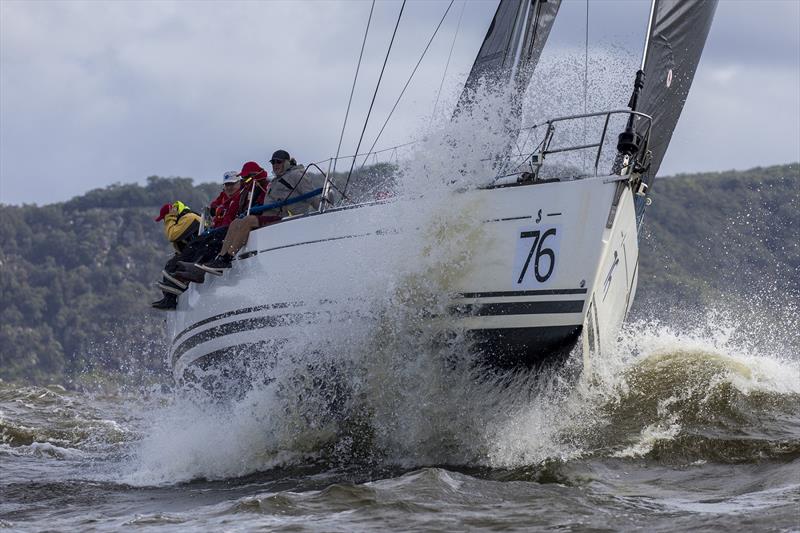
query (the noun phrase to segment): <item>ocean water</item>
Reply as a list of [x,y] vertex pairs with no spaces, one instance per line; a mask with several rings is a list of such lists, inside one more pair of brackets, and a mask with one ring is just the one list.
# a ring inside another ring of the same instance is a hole
[[253,389],[236,402],[219,402],[184,391],[150,387],[100,394],[45,387],[0,385],[0,526],[23,531],[104,531],[130,527],[160,529],[338,531],[526,530],[797,531],[800,525],[800,357],[773,342],[738,344],[736,323],[703,324],[694,331],[679,332],[661,323],[631,322],[622,333],[617,350],[576,378],[567,370],[482,380],[474,375],[431,363],[420,377],[423,357],[383,369],[382,375],[357,372],[347,378],[366,382],[346,408],[324,381],[297,383],[297,374]]

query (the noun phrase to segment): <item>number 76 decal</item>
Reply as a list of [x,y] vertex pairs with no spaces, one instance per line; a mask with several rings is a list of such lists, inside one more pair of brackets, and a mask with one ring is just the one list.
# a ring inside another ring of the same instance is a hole
[[519,229],[514,264],[514,285],[526,287],[543,285],[552,280],[556,270],[560,241],[560,227],[527,227]]

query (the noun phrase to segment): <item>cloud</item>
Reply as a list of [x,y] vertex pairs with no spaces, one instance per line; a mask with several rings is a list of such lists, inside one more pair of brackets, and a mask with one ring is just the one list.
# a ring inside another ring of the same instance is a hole
[[[324,159],[335,152],[369,8],[368,2],[338,1],[291,2],[117,1],[0,1],[0,202],[54,202],[114,181],[143,181],[147,175],[180,175],[208,181],[250,159],[265,161],[275,148],[287,148],[303,161]],[[702,141],[729,135],[723,124],[725,106],[755,106],[751,93],[770,91],[769,110],[778,101],[797,125],[796,91],[798,10],[795,2],[773,2],[765,8],[748,8],[722,1],[687,111],[710,120],[702,128],[716,127]],[[365,148],[372,142],[448,3],[408,1],[365,138]],[[462,3],[457,0],[378,146],[402,143],[428,125]],[[377,2],[342,152],[351,154],[359,136],[399,8],[400,2]],[[606,2],[590,5],[590,44],[633,51],[624,57],[637,59],[642,38],[632,29],[646,24],[644,3]],[[451,106],[496,8],[496,1],[467,3],[444,88],[445,99]],[[771,120],[756,111],[742,111],[742,136],[727,140],[738,167],[787,161],[796,156],[797,132],[781,125],[782,136],[757,153],[747,149],[751,140],[743,132],[760,129]],[[552,38],[553,50],[582,49],[586,4],[565,1]],[[691,171],[716,161],[693,142],[682,143],[689,154],[668,165],[674,171]],[[685,117],[674,140],[697,139],[688,125],[695,119]]]
[[695,171],[711,171],[746,168],[773,163],[786,163],[800,161],[800,99],[797,92],[785,89],[800,86],[800,78],[797,71],[787,71],[774,65],[761,66],[757,69],[706,66],[701,63],[662,167],[662,174]]

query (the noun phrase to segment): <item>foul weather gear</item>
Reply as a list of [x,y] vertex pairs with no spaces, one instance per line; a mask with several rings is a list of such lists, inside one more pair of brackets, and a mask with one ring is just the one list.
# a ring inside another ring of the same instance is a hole
[[164,218],[164,231],[167,238],[173,245],[176,251],[180,252],[192,241],[198,236],[200,224],[200,216],[186,207],[185,205],[181,204],[184,208],[176,213],[172,212],[168,213]]

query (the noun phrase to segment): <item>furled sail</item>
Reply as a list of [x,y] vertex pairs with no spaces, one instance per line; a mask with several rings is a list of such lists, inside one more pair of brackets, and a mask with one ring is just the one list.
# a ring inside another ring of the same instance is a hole
[[471,93],[479,80],[484,79],[499,85],[515,83],[512,93],[516,95],[524,93],[540,56],[559,8],[561,0],[501,0],[469,75],[459,101],[457,110],[470,102]]
[[[648,146],[651,155],[645,181],[649,183],[657,173],[683,108],[710,29],[718,0],[655,0],[643,62],[644,83],[638,96],[635,92],[632,101],[632,108],[653,117],[653,124]],[[636,128],[638,133],[643,136],[647,127],[643,120],[639,120]]]

